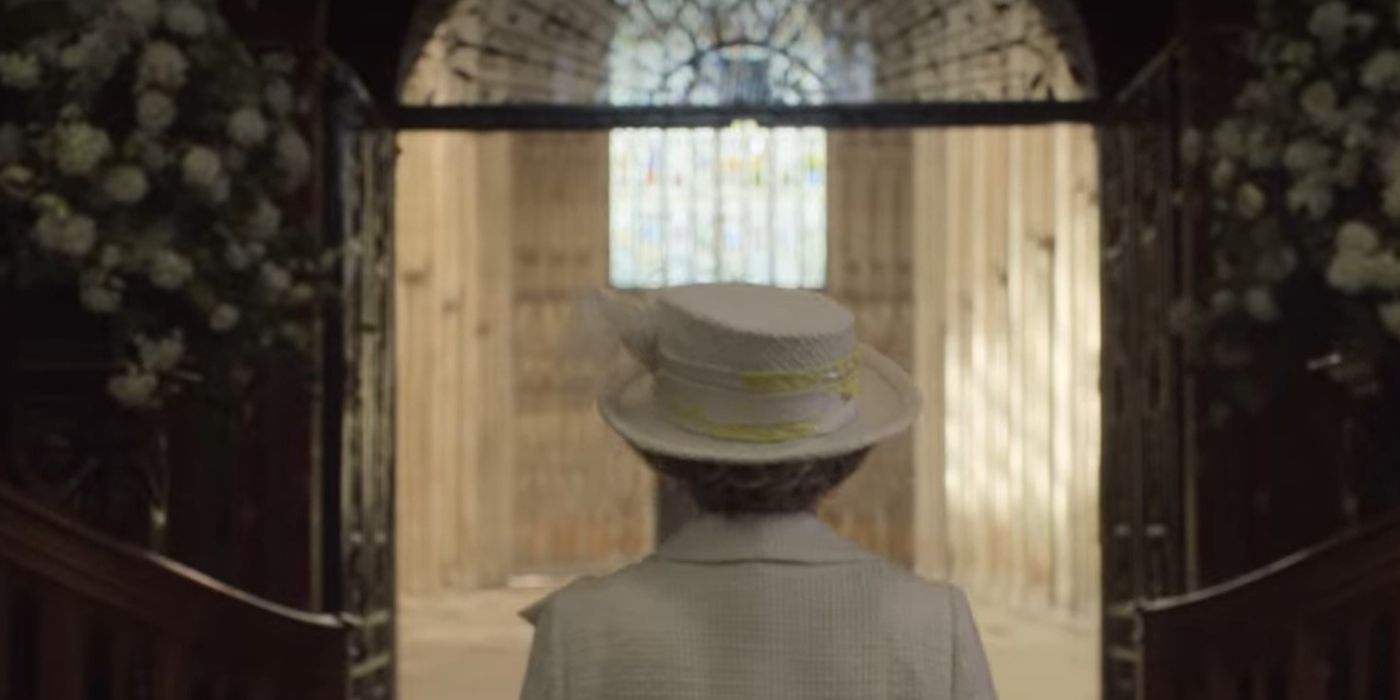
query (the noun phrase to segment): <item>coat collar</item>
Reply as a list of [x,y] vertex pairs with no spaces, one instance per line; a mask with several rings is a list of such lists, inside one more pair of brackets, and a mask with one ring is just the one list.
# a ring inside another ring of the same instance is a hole
[[[778,563],[819,565],[879,560],[877,555],[843,538],[811,513],[785,515],[728,517],[708,514],[693,519],[657,548],[651,559],[699,564],[727,564],[758,561]],[[534,626],[547,606],[559,591],[520,612],[520,616]],[[570,583],[565,589],[581,584],[587,577]]]
[[702,515],[691,521],[657,548],[655,556],[660,559],[684,562],[713,564],[758,561],[807,564],[825,564],[873,560],[876,555],[841,537],[812,513],[729,517],[710,514]]

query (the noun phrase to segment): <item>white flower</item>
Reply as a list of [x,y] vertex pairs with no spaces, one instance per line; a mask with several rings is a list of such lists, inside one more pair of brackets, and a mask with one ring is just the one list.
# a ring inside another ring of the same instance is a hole
[[221,175],[209,189],[206,193],[207,200],[213,204],[220,205],[226,203],[232,194],[232,179],[226,175]]
[[1300,98],[1300,103],[1305,113],[1319,124],[1326,125],[1333,123],[1338,118],[1338,97],[1335,87],[1328,81],[1317,81],[1304,90]]
[[185,258],[179,254],[168,249],[164,249],[151,256],[147,273],[152,284],[158,288],[168,291],[174,291],[180,289],[194,277],[194,266]]
[[235,144],[247,148],[261,144],[268,136],[268,124],[257,108],[246,107],[237,111],[230,117],[227,129],[229,137]]
[[165,25],[174,34],[188,38],[198,38],[202,36],[208,31],[209,25],[208,19],[205,13],[191,3],[182,1],[171,4],[165,12]]
[[70,216],[72,212],[68,203],[60,196],[50,192],[46,192],[34,197],[31,204],[35,211],[45,216],[55,217],[61,219]]
[[1346,252],[1336,255],[1327,269],[1327,279],[1330,285],[1339,290],[1351,294],[1358,294],[1365,290],[1367,283],[1366,261],[1363,256]]
[[125,146],[126,157],[138,159],[145,168],[152,173],[158,173],[163,171],[171,165],[173,159],[169,151],[159,141],[135,133],[127,142]]
[[1235,204],[1237,212],[1247,220],[1257,219],[1264,211],[1267,204],[1267,197],[1261,189],[1252,183],[1243,183],[1237,191]]
[[100,34],[93,33],[85,35],[74,43],[66,47],[59,53],[58,62],[64,69],[71,71],[80,71],[95,62],[95,58],[101,48],[103,39]]
[[1382,290],[1392,292],[1400,291],[1400,260],[1394,252],[1385,252],[1366,259],[1365,264],[1365,277],[1369,286]]
[[1247,140],[1248,163],[1251,168],[1258,169],[1271,168],[1277,164],[1280,158],[1280,146],[1266,127],[1257,127],[1249,133]]
[[1368,127],[1358,124],[1353,124],[1347,128],[1344,137],[1343,145],[1350,151],[1355,152],[1368,149],[1374,141],[1374,134]]
[[266,198],[260,198],[256,208],[247,220],[245,232],[251,238],[258,240],[267,240],[276,236],[280,230],[282,219],[282,212],[278,207]]
[[140,86],[178,89],[183,86],[187,78],[189,63],[179,48],[167,42],[156,41],[149,44],[141,56],[138,71],[138,82]]
[[1237,296],[1233,291],[1226,289],[1215,291],[1211,298],[1211,307],[1214,312],[1219,315],[1224,315],[1233,312],[1238,306],[1238,300]]
[[1363,66],[1360,76],[1361,83],[1366,87],[1374,91],[1395,91],[1400,90],[1400,51],[1392,49],[1386,49],[1379,52],[1374,56]]
[[99,259],[99,263],[103,269],[109,270],[114,269],[120,266],[125,258],[124,254],[120,248],[114,245],[106,245],[102,250]]
[[1337,232],[1337,250],[1342,253],[1347,253],[1364,256],[1374,252],[1379,248],[1380,240],[1377,232],[1373,227],[1361,222],[1354,221],[1344,224]]
[[284,118],[290,115],[295,107],[295,96],[290,83],[282,79],[275,79],[267,86],[264,92],[264,98],[269,109],[273,114]]
[[187,185],[199,189],[211,189],[217,185],[222,174],[222,163],[220,157],[214,150],[201,146],[193,146],[187,152],[182,161],[182,170],[184,181]]
[[1306,68],[1311,66],[1315,58],[1315,50],[1313,45],[1306,41],[1291,41],[1284,45],[1279,53],[1279,62],[1298,68]]
[[219,304],[211,314],[209,320],[210,329],[218,333],[225,333],[233,329],[238,323],[240,319],[240,313],[238,309],[228,304]]
[[1364,125],[1379,113],[1379,109],[1375,100],[1369,97],[1361,96],[1348,101],[1344,110],[1343,115],[1350,125]]
[[232,269],[239,271],[246,270],[253,261],[253,259],[247,250],[242,246],[237,243],[230,243],[225,250],[225,263]]
[[24,133],[17,125],[3,122],[0,126],[0,167],[6,166],[19,161],[23,154],[24,140]]
[[96,168],[112,151],[112,143],[105,131],[84,123],[60,125],[55,132],[54,155],[58,169],[63,173],[70,176],[81,176],[91,174]]
[[231,147],[226,149],[223,155],[224,162],[228,170],[235,173],[242,172],[247,164],[247,153],[238,147]]
[[79,44],[75,44],[66,48],[60,53],[59,62],[62,67],[69,70],[78,70],[86,61],[86,55],[83,51],[83,46]]
[[1378,312],[1381,322],[1385,329],[1397,338],[1400,338],[1400,302],[1391,302],[1380,305]]
[[1242,125],[1236,120],[1227,120],[1217,127],[1212,136],[1212,140],[1215,151],[1220,155],[1232,159],[1245,157],[1245,135]]
[[41,63],[37,56],[30,54],[8,53],[0,55],[0,84],[18,91],[27,91],[32,90],[40,86],[43,76]]
[[292,287],[289,293],[289,300],[295,304],[305,304],[314,300],[315,296],[314,290],[310,285],[303,283],[298,283]]
[[179,229],[173,220],[168,218],[163,218],[150,224],[142,234],[142,238],[145,244],[144,249],[149,255],[153,250],[150,244],[155,243],[166,245],[172,244],[179,234]]
[[1250,81],[1236,97],[1234,103],[1237,108],[1243,110],[1250,110],[1263,108],[1268,106],[1270,101],[1270,94],[1267,85],[1259,81]]
[[137,101],[137,122],[143,130],[153,133],[161,133],[170,127],[176,119],[178,112],[175,102],[166,94],[156,91],[142,92]]
[[292,278],[289,272],[273,263],[268,262],[263,264],[260,270],[262,284],[267,291],[275,295],[279,295],[287,291],[292,285]]
[[130,408],[150,408],[156,404],[156,392],[159,387],[159,380],[155,374],[130,368],[124,372],[110,378],[107,386],[108,392],[116,401]]
[[1229,160],[1221,160],[1216,165],[1211,174],[1211,184],[1217,191],[1226,192],[1233,184],[1237,173],[1237,169],[1233,161]]
[[1181,139],[1180,150],[1180,157],[1186,166],[1194,166],[1200,163],[1204,148],[1204,138],[1200,131],[1193,128],[1185,131]]
[[1247,290],[1244,299],[1244,307],[1247,313],[1258,322],[1265,323],[1271,323],[1279,319],[1280,313],[1273,292],[1267,288],[1255,286]]
[[160,17],[160,5],[159,0],[119,0],[117,4],[119,11],[136,21],[145,29],[150,29],[156,24]]
[[99,283],[83,284],[80,293],[80,300],[84,308],[93,313],[103,315],[114,313],[120,308],[122,301],[122,296],[120,291]]
[[1400,144],[1392,143],[1386,145],[1380,153],[1378,165],[1388,183],[1395,183],[1400,182]]
[[1319,39],[1327,47],[1335,48],[1342,43],[1351,24],[1352,19],[1346,3],[1341,0],[1332,0],[1317,7],[1310,19],[1308,27],[1310,33]]
[[97,239],[96,222],[89,217],[80,215],[68,216],[45,214],[35,224],[33,235],[41,248],[72,257],[79,258],[87,255],[94,248]]
[[266,70],[273,73],[285,75],[290,73],[296,69],[296,58],[286,51],[272,51],[261,56],[261,65]]
[[1360,178],[1364,164],[1364,160],[1359,152],[1352,151],[1345,154],[1338,162],[1333,172],[1333,179],[1344,188],[1350,188],[1355,187]]
[[1392,219],[1396,220],[1400,220],[1400,179],[1387,187],[1383,193],[1383,210],[1386,215]]
[[294,129],[284,129],[279,135],[276,148],[278,168],[284,177],[283,183],[285,191],[294,191],[302,186],[310,175],[311,167],[311,155],[309,146],[304,138]]
[[23,199],[27,197],[34,183],[34,172],[23,165],[10,165],[0,168],[0,193],[9,195],[17,199]]
[[1296,183],[1287,194],[1287,204],[1290,210],[1296,213],[1304,213],[1315,220],[1320,220],[1330,212],[1334,202],[1334,194],[1330,184],[1321,178],[1311,177]]
[[310,346],[311,340],[310,335],[306,329],[292,324],[285,324],[280,331],[280,335],[291,345],[301,351],[306,351]]
[[1284,152],[1284,164],[1288,169],[1296,174],[1301,174],[1320,169],[1330,162],[1333,156],[1332,149],[1319,142],[1308,138],[1291,143]]
[[1260,278],[1273,282],[1280,282],[1287,278],[1296,271],[1298,264],[1298,256],[1294,249],[1284,246],[1262,257],[1256,267],[1257,274]]
[[177,368],[186,353],[182,334],[177,331],[160,340],[152,340],[143,336],[138,336],[135,341],[142,366],[147,369],[157,373],[168,373]]
[[149,192],[149,182],[144,172],[139,168],[127,165],[114,167],[107,172],[102,184],[103,192],[113,201],[122,204],[134,204],[143,200]]
[[1369,13],[1363,12],[1356,12],[1351,17],[1350,28],[1354,30],[1357,35],[1363,37],[1373,31],[1377,24],[1377,20],[1375,16]]

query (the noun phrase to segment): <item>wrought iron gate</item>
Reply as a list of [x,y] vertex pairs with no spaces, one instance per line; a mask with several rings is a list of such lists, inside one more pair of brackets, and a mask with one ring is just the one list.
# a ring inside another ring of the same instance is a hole
[[352,630],[349,653],[351,698],[392,698],[395,692],[394,479],[394,444],[392,310],[394,132],[379,122],[370,101],[348,71],[333,70],[328,102],[326,150],[329,158],[327,232],[346,246],[341,268],[341,308],[328,315],[324,441],[327,472],[325,499],[326,599],[329,609],[342,613]]
[[1103,439],[1102,508],[1104,698],[1114,700],[1137,697],[1137,668],[1141,649],[1135,632],[1138,601],[1182,592],[1189,583],[1188,485],[1185,390],[1182,349],[1168,322],[1172,306],[1189,284],[1187,239],[1175,198],[1181,180],[1176,147],[1180,130],[1180,59],[1173,47],[1158,57],[1120,97],[1117,107],[1124,118],[1100,129],[1103,233]]

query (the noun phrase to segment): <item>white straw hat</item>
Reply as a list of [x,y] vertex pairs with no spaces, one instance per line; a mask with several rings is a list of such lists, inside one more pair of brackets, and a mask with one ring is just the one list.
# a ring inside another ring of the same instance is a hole
[[811,292],[746,285],[705,285],[663,289],[648,307],[606,300],[603,312],[643,367],[627,373],[606,390],[599,403],[602,418],[629,442],[644,451],[681,458],[740,464],[762,464],[842,455],[870,447],[907,429],[919,411],[920,396],[910,377],[893,362],[857,341],[852,313],[827,297]]

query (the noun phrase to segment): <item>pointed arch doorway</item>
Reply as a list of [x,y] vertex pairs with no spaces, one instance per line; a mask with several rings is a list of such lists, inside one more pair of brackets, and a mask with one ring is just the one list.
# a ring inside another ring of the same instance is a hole
[[[657,1],[624,3],[461,2],[437,7],[419,27],[424,49],[404,71],[404,168],[426,167],[448,177],[400,171],[401,212],[438,214],[400,222],[400,339],[412,348],[414,329],[438,328],[430,340],[401,355],[404,426],[400,442],[400,518],[400,580],[409,593],[505,583],[515,574],[602,569],[645,551],[685,506],[661,503],[641,467],[592,419],[589,399],[596,378],[561,367],[554,349],[573,295],[608,281],[616,232],[609,215],[609,131],[615,128],[717,128],[745,118],[763,125],[827,129],[828,290],[858,310],[863,333],[916,372],[934,403],[912,441],[887,447],[826,513],[846,534],[930,576],[953,575],[989,597],[1096,623],[1099,606],[1097,411],[1098,314],[1097,150],[1088,125],[1102,115],[1073,14],[1027,2],[898,3]],[[628,56],[640,53],[660,69],[628,72]],[[720,17],[704,9],[718,4],[748,9]],[[468,267],[446,272],[449,259],[470,260]]]

